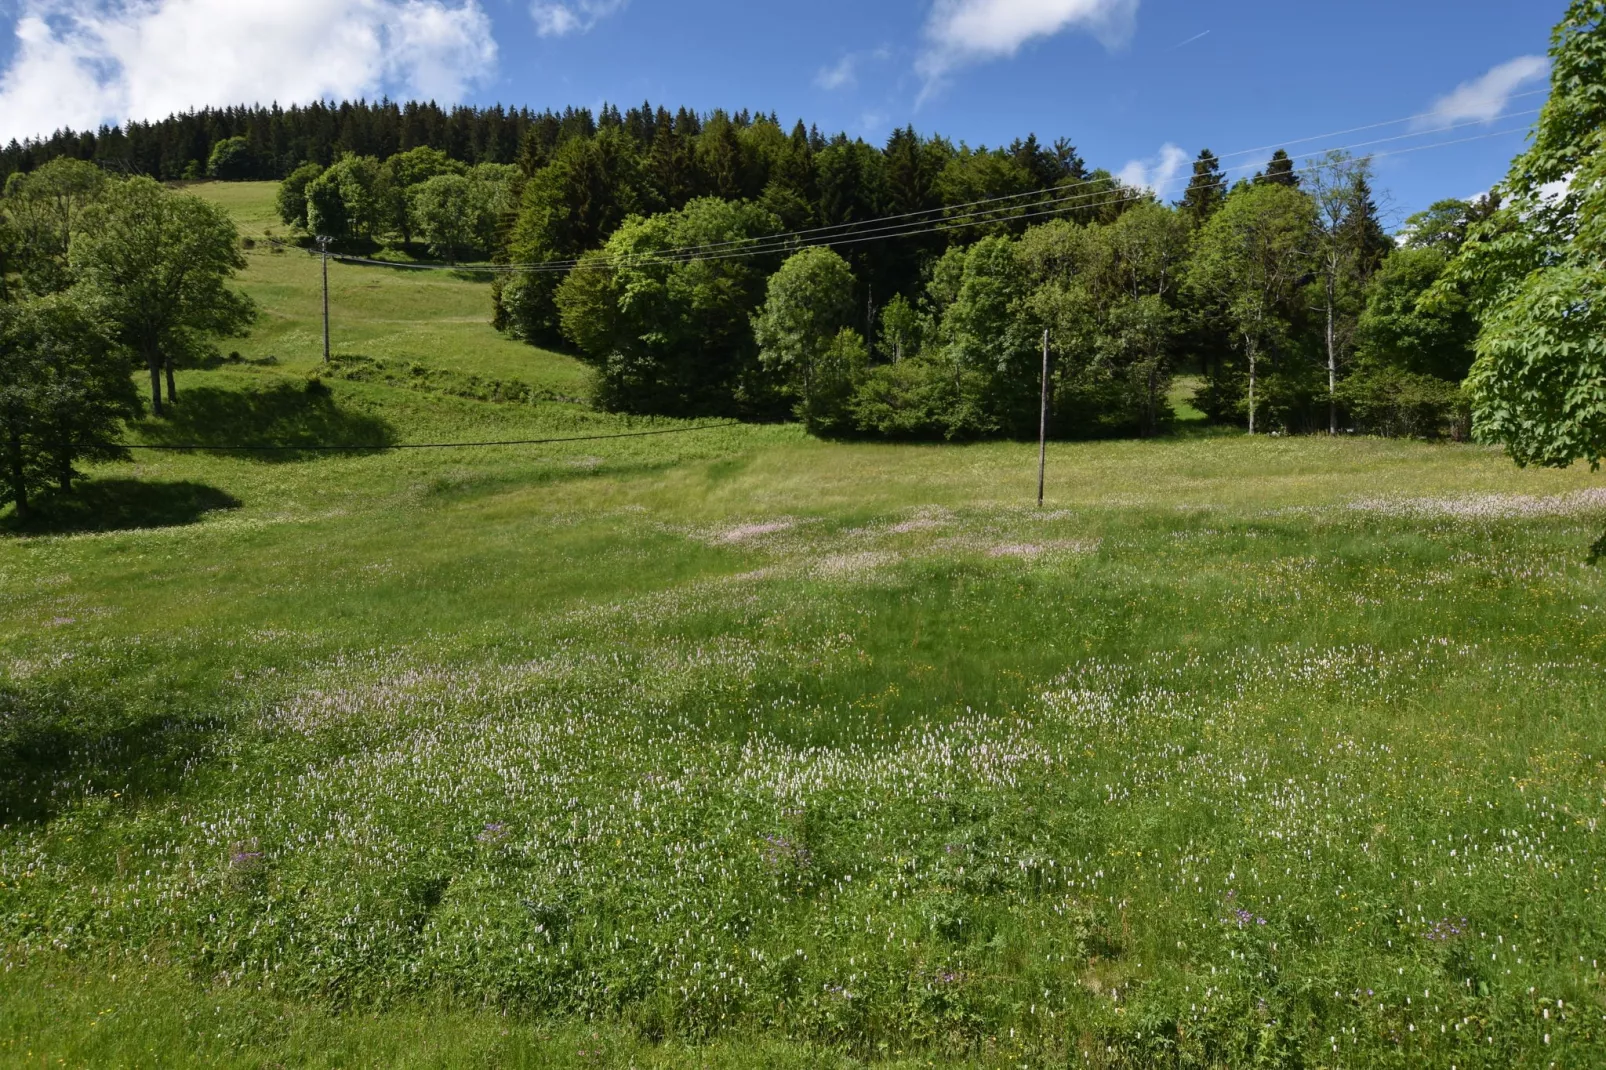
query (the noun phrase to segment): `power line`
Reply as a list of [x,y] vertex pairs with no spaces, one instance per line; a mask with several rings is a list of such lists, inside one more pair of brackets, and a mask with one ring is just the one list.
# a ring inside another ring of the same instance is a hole
[[678,428],[554,438],[473,442],[333,445],[228,445],[198,444],[165,445],[161,444],[99,443],[93,445],[132,450],[179,452],[378,452],[394,450],[413,450],[504,447],[574,443],[671,435],[742,426],[741,421],[729,421],[724,423]]
[[[708,252],[756,242],[778,249],[800,238],[845,232],[868,225],[937,216],[941,218],[909,223],[913,226],[988,216],[988,211],[968,212],[956,217],[952,214],[957,210],[1042,197],[1081,187],[1100,186],[1095,192],[1078,196],[1106,196],[1110,192],[1105,185],[1111,178],[1082,179],[1047,189],[1021,192],[945,206],[763,236],[665,249],[648,255],[660,261],[685,258],[708,259]],[[340,254],[342,262],[394,267],[409,270],[448,270],[475,273],[484,273],[567,270],[579,265],[580,257],[522,264],[461,265],[432,263],[426,264],[386,261]],[[1485,124],[1483,119],[1463,122],[1296,155],[1293,159],[1313,159],[1328,152],[1341,151],[1433,135]],[[1282,142],[1284,146],[1395,125],[1434,115],[1428,112],[1325,134]],[[1259,148],[1212,155],[1217,161],[1264,150]],[[1225,169],[1224,175],[1248,170],[1256,166],[1252,163]],[[1059,197],[1025,206],[1068,202],[1075,197]],[[1507,118],[1537,114],[1539,109],[1511,113]],[[1524,98],[1546,91],[1536,90],[1516,95]],[[1462,139],[1441,144],[1458,144],[1470,139]]]
[[[1282,148],[1331,137],[1336,137],[1434,117],[1438,112],[1427,112],[1414,115],[1293,140],[1222,154],[1216,158],[1222,159]],[[1506,96],[1466,102],[1468,106],[1489,103],[1501,103],[1548,93],[1550,89],[1536,89]],[[1529,111],[1501,115],[1496,118],[1504,119],[1527,114],[1534,114],[1541,109],[1533,109]],[[1487,121],[1479,119],[1459,125],[1474,125]]]
[[[816,232],[789,232],[718,244],[741,247],[711,255],[697,250],[716,246],[675,248],[623,257],[591,257],[520,264],[469,266],[432,263],[407,263],[344,255],[333,256],[341,262],[424,271],[451,271],[481,273],[564,273],[580,268],[601,269],[635,261],[664,264],[725,260],[773,254],[800,245],[837,247],[893,238],[921,236],[1001,222],[1010,222],[1061,214],[1080,201],[1083,210],[1103,207],[1141,196],[1137,190],[1124,188],[1114,191],[1106,190],[1060,197],[1050,196],[1059,190],[1040,190],[977,203],[1036,197],[1040,200],[1001,211],[983,211],[847,232],[821,240],[801,242],[800,237]],[[1524,132],[1525,128],[1515,127],[1479,135],[1371,154],[1368,158],[1375,159],[1456,145]],[[1435,131],[1381,138],[1299,156],[1294,159],[1313,159],[1330,152],[1370,146],[1482,124],[1461,123]],[[1190,188],[1225,188],[1230,184],[1224,176],[1255,166],[1247,165],[1225,170],[1222,180]],[[823,229],[842,230],[905,217],[891,216]],[[1291,169],[1294,175],[1318,171],[1319,165]],[[953,210],[946,208],[916,214]]]

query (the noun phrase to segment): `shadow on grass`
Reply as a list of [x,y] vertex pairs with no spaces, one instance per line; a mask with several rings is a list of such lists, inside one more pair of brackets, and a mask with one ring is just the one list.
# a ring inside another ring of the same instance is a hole
[[21,535],[63,534],[173,527],[195,523],[209,512],[239,508],[242,502],[220,489],[192,482],[147,482],[124,479],[82,481],[69,496],[50,491],[40,497],[31,516],[24,520],[10,514],[0,520],[0,531]]
[[[90,689],[60,687],[28,688],[0,685],[0,766],[8,771],[0,780],[0,825],[46,822],[83,795],[116,791],[126,804],[168,796],[180,788],[184,777],[206,758],[221,723],[214,718],[170,712],[133,715],[108,696]],[[70,791],[62,788],[63,781],[73,783]]]
[[298,461],[320,456],[383,451],[395,443],[395,434],[389,423],[379,417],[341,408],[321,384],[313,383],[303,388],[289,383],[262,390],[238,391],[196,386],[183,392],[164,418],[143,420],[137,427],[143,441],[151,445],[194,448],[230,456],[247,457],[267,463]]

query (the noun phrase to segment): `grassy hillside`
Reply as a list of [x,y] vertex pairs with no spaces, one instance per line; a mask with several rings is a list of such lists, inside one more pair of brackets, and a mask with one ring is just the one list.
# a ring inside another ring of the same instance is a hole
[[[324,454],[154,454],[99,472],[82,506],[0,546],[0,1062],[52,1066],[1593,1066],[1606,1059],[1602,820],[1606,777],[1606,580],[1581,559],[1606,517],[1599,475],[1519,470],[1488,448],[1357,439],[1276,439],[1194,433],[1165,441],[1052,445],[1048,508],[1034,508],[1036,446],[910,447],[816,443],[789,426],[723,428],[518,447]],[[670,430],[555,402],[507,403],[452,396],[428,376],[309,381],[316,264],[257,251],[247,283],[268,314],[241,354],[282,360],[184,373],[175,417],[137,429],[146,440],[410,443],[548,438]],[[484,288],[458,280],[341,268],[350,352],[536,384],[582,383],[572,361],[502,342],[487,328]],[[200,187],[265,228],[264,189]]]
[[[494,379],[513,379],[568,396],[583,397],[586,392],[586,372],[576,360],[511,341],[491,328],[490,278],[336,263],[330,265],[332,352],[412,363]],[[318,259],[299,251],[276,248],[268,239],[289,237],[274,208],[277,183],[242,183],[205,183],[189,187],[189,191],[224,206],[234,216],[243,236],[254,243],[241,287],[259,301],[266,313],[250,338],[224,345],[252,360],[272,356],[297,371],[315,365],[322,357],[321,267]]]

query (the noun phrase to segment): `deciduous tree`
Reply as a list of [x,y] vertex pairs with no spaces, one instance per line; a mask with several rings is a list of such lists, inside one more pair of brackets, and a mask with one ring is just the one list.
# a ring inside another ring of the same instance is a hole
[[70,264],[81,296],[109,326],[114,339],[139,358],[149,370],[153,412],[162,415],[161,374],[166,371],[169,402],[176,398],[173,370],[176,360],[204,348],[209,337],[242,334],[255,319],[256,307],[251,298],[228,287],[228,281],[246,266],[235,225],[221,208],[191,195],[172,192],[148,178],[135,178],[111,186],[104,199],[90,209],[70,248]]
[[830,249],[818,247],[803,250],[790,257],[768,281],[766,303],[752,320],[759,358],[797,399],[796,414],[814,431],[836,430],[842,422],[846,397],[840,364],[839,336],[855,316],[854,276],[846,260]]
[[1468,381],[1477,434],[1504,444],[1518,463],[1566,466],[1582,459],[1597,467],[1606,455],[1606,200],[1606,12],[1606,0],[1573,0],[1553,34],[1551,90],[1529,149],[1516,158],[1500,190],[1504,204],[1472,228],[1445,281],[1470,294],[1482,324],[1476,343],[1477,359]]
[[57,295],[14,304],[0,304],[0,448],[4,455],[4,500],[13,503],[19,516],[28,514],[34,492],[52,483],[64,493],[71,490],[77,461],[126,459],[127,451],[114,443],[122,421],[139,415],[139,403],[125,358],[92,315],[69,296]]
[[1257,432],[1257,390],[1260,360],[1284,339],[1288,324],[1288,307],[1310,266],[1316,215],[1311,199],[1291,186],[1270,182],[1235,190],[1220,211],[1198,233],[1188,284],[1218,305],[1232,325],[1248,367],[1247,417],[1250,435]]

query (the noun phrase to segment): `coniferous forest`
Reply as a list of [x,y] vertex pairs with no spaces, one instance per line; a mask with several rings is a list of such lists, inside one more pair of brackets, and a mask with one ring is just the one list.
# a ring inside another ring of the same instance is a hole
[[210,110],[6,147],[12,201],[45,198],[60,157],[160,178],[282,179],[278,208],[286,226],[354,253],[389,246],[422,257],[498,264],[490,313],[499,329],[536,345],[573,351],[596,370],[596,403],[614,412],[802,420],[821,435],[953,440],[1035,435],[1044,336],[1052,362],[1052,433],[1060,438],[1159,434],[1173,418],[1171,385],[1179,373],[1201,377],[1193,403],[1213,420],[1261,432],[1355,432],[1464,437],[1470,425],[1461,393],[1478,327],[1462,294],[1440,278],[1471,225],[1498,205],[1448,200],[1409,220],[1398,243],[1380,221],[1369,161],[1338,153],[1297,162],[1280,150],[1257,173],[1233,180],[1209,150],[1199,152],[1188,187],[1172,204],[1087,164],[1070,140],[1027,136],[995,149],[899,129],[881,146],[762,113],[653,108],[533,111],[385,102]]

